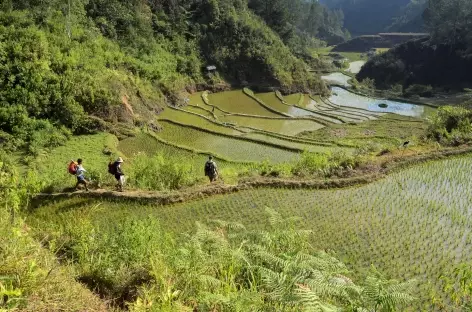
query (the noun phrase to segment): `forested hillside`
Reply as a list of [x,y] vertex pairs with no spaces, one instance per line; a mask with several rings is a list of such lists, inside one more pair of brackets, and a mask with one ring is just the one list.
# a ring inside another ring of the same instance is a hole
[[313,38],[317,38],[325,41],[330,45],[337,44],[350,37],[349,32],[343,27],[344,23],[344,13],[340,10],[331,10],[317,1],[293,0],[249,0],[249,7],[257,14],[262,17],[271,28],[274,29],[289,46],[296,48],[297,52],[302,52],[304,47],[313,42]]
[[412,85],[430,85],[434,87],[446,87],[446,89],[460,89],[472,86],[472,77],[470,73],[472,69],[472,25],[471,21],[472,13],[472,2],[468,0],[431,0],[423,15],[425,23],[431,35],[430,39],[409,42],[374,58],[366,64],[358,75],[358,79],[374,78],[378,87],[389,88],[395,85],[402,85],[405,89]]
[[423,11],[426,5],[426,0],[323,0],[322,2],[332,8],[342,10],[345,17],[345,26],[352,34],[356,35],[375,34],[381,32],[391,31],[396,32],[418,32],[422,31],[423,25],[421,17]]
[[[182,92],[204,88],[251,85],[276,87],[283,92],[304,92],[323,93],[328,91],[320,79],[310,74],[307,69],[320,63],[309,54],[309,48],[323,44],[316,36],[325,39],[344,36],[342,28],[342,17],[316,3],[291,5],[289,1],[254,1],[232,0],[181,0],[177,1],[157,0],[42,0],[2,0],[0,18],[1,53],[0,58],[0,141],[4,148],[11,150],[24,147],[35,154],[44,147],[59,145],[70,135],[105,130],[124,135],[130,125],[150,122],[151,112],[159,112],[167,102],[178,103],[186,97]],[[210,78],[205,75],[204,67],[208,65],[216,65],[218,73]]]

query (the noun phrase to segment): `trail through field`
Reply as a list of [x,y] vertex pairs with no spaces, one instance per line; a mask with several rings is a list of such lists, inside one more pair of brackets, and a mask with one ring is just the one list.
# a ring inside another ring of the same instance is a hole
[[[471,217],[472,195],[469,191],[472,187],[468,169],[472,166],[472,157],[463,157],[424,164],[392,175],[380,181],[363,186],[336,190],[316,190],[280,188],[242,189],[235,186],[213,185],[207,189],[201,188],[186,199],[179,193],[164,194],[162,201],[147,205],[122,201],[113,201],[102,204],[107,208],[99,211],[92,217],[102,224],[124,220],[154,217],[171,230],[180,233],[193,228],[196,222],[204,222],[213,219],[242,222],[252,228],[264,227],[264,207],[271,207],[285,216],[300,216],[301,220],[298,226],[312,230],[316,235],[313,246],[320,249],[334,249],[357,273],[373,264],[394,278],[417,278],[420,282],[417,294],[423,304],[428,300],[429,284],[435,285],[438,276],[451,265],[472,260],[472,224]],[[122,196],[145,199],[154,194],[142,192],[129,193]],[[107,192],[97,191],[97,199],[103,200]],[[183,203],[187,199],[195,200]]]
[[[254,229],[264,227],[264,207],[271,207],[285,216],[301,216],[300,227],[312,230],[317,235],[312,244],[319,249],[334,249],[357,273],[373,264],[394,278],[417,278],[420,283],[417,294],[422,304],[428,301],[430,288],[437,284],[437,277],[445,270],[456,264],[472,260],[472,192],[472,181],[469,176],[469,169],[472,165],[472,157],[465,156],[419,165],[393,174],[377,182],[357,187],[330,190],[294,189],[288,184],[284,187],[255,188],[217,184],[200,187],[190,192],[177,192],[161,193],[160,197],[152,192],[128,192],[123,194],[106,191],[95,191],[86,195],[91,207],[96,200],[102,202],[102,209],[93,213],[92,218],[104,226],[109,223],[132,219],[156,218],[170,230],[180,233],[193,228],[196,222],[205,222],[211,219],[241,222]],[[49,195],[57,205],[55,213],[67,214],[67,210],[61,210],[63,205],[71,205],[70,201],[84,193]],[[108,195],[116,200],[105,201]],[[45,213],[40,206],[38,213]],[[72,199],[58,201],[68,197]]]

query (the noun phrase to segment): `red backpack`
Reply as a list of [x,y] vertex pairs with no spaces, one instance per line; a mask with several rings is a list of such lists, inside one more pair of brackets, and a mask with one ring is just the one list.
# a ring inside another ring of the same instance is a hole
[[76,175],[77,171],[77,164],[73,161],[72,160],[68,167],[68,172],[72,175]]

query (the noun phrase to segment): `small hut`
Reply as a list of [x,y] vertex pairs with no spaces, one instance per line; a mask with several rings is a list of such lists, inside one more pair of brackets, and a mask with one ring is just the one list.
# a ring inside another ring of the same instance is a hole
[[209,65],[205,67],[205,73],[209,79],[210,78],[213,77],[216,72],[217,68],[215,65]]

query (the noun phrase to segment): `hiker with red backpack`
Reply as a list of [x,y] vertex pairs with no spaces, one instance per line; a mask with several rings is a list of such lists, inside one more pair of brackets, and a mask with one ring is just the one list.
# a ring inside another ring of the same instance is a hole
[[85,173],[86,171],[83,166],[82,163],[82,159],[78,159],[76,164],[72,159],[71,162],[68,168],[69,173],[76,176],[77,180],[76,184],[75,189],[78,190],[80,185],[84,185],[86,191],[88,191],[88,182],[85,177]]
[[123,159],[120,157],[114,162],[110,162],[108,166],[108,173],[113,174],[118,183],[117,185],[117,189],[122,192],[123,192],[123,188],[125,181],[125,176],[122,170],[121,165],[123,163]]

